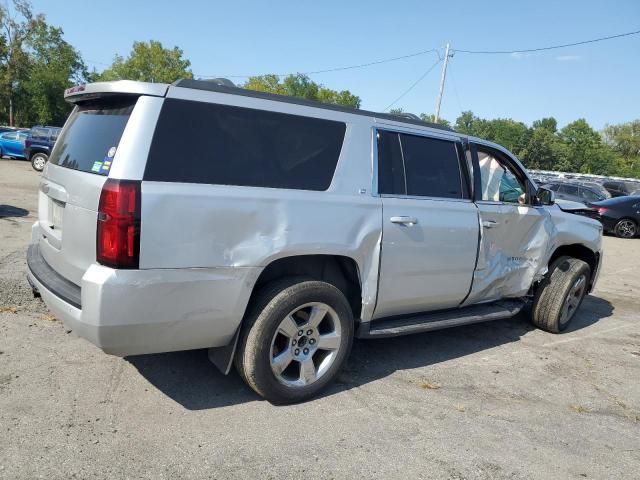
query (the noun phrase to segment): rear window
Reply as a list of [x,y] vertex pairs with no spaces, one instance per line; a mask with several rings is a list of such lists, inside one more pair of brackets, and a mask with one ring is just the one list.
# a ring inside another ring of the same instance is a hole
[[144,180],[295,189],[322,191],[330,186],[343,143],[346,127],[344,123],[327,120],[232,106],[171,99],[166,99],[157,124],[144,176]]
[[137,98],[118,99],[80,105],[71,115],[66,126],[58,137],[49,161],[53,164],[76,170],[103,175],[107,175],[112,165],[113,158]]

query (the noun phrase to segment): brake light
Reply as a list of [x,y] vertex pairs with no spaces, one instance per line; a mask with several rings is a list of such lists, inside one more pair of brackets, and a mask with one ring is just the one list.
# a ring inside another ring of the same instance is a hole
[[597,210],[599,214],[607,213],[606,212],[610,209],[602,207],[598,207]]
[[97,262],[110,267],[124,269],[137,269],[139,265],[140,233],[140,220],[141,186],[139,181],[107,179],[101,191],[98,210],[96,256]]
[[27,139],[25,139],[24,142],[24,147],[27,148],[30,146],[30,141]]

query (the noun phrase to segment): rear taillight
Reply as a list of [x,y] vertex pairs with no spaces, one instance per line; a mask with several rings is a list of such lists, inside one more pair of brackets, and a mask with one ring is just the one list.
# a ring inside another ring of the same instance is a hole
[[24,142],[24,147],[27,148],[30,146],[30,141],[27,139],[25,139]]
[[602,207],[598,207],[597,210],[599,214],[603,214],[607,212],[609,210],[606,208]]
[[96,256],[97,262],[110,267],[122,269],[134,269],[139,267],[140,233],[140,218],[141,186],[139,181],[107,179],[102,189],[100,197],[98,211]]

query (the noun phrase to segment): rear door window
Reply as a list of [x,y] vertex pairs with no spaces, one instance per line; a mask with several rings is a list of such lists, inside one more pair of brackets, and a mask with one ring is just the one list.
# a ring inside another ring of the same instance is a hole
[[346,129],[345,123],[323,119],[218,104],[171,99],[166,99],[157,124],[144,175],[144,180],[278,188],[322,191],[329,189],[341,151]]
[[378,162],[378,190],[379,194],[385,194],[458,199],[469,196],[462,179],[458,146],[455,142],[422,136],[379,130],[377,134]]
[[111,167],[114,155],[131,113],[137,100],[136,98],[104,100],[86,104],[78,107],[71,115],[66,126],[57,140],[49,161],[53,164],[76,170],[103,175],[107,175]]
[[461,175],[459,158],[455,142],[413,135],[401,134],[400,137],[406,177],[407,195],[463,199],[462,175]]

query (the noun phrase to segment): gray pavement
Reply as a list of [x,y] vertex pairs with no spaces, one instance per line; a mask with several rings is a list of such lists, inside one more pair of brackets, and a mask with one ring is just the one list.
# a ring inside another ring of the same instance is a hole
[[36,216],[38,175],[27,162],[0,160],[0,478],[14,479],[121,478],[309,478],[432,478],[461,479],[638,478],[640,467],[640,241],[605,237],[605,263],[597,290],[586,301],[568,333],[553,335],[534,329],[524,317],[396,339],[356,341],[348,368],[323,397],[300,405],[276,407],[258,398],[234,373],[225,378],[208,362],[205,350],[125,358],[112,357],[71,334],[33,297],[26,283],[24,253],[29,240],[30,226]]

